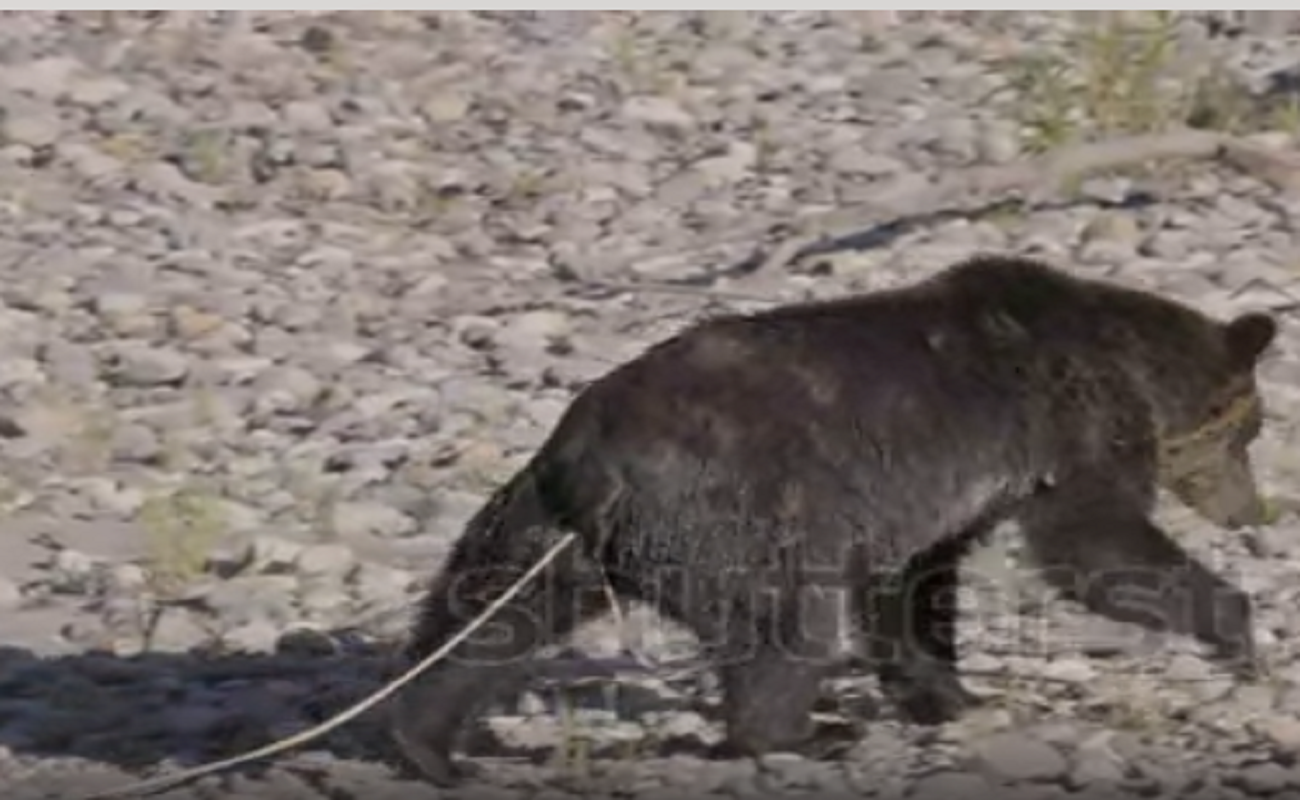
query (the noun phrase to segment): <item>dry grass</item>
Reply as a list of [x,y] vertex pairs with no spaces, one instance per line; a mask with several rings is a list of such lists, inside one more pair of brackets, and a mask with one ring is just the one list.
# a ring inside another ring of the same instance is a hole
[[1026,150],[1044,152],[1083,141],[1094,141],[1115,136],[1157,133],[1183,128],[1199,128],[1239,134],[1262,130],[1296,130],[1300,125],[1300,108],[1295,101],[1266,102],[1254,96],[1244,82],[1219,60],[1179,36],[1179,13],[1170,11],[1080,13],[1079,22],[1057,41],[1045,43],[1002,61],[998,67],[1005,84],[997,94],[1008,99],[1008,112],[1020,125]]

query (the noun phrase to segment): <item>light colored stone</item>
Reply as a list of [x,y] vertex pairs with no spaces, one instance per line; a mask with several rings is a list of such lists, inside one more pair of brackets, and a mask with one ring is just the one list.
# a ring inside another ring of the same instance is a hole
[[972,747],[976,761],[983,770],[1004,780],[1020,782],[1049,781],[1060,779],[1068,770],[1070,766],[1060,751],[1050,745],[1014,732],[996,733],[982,741],[976,742]]

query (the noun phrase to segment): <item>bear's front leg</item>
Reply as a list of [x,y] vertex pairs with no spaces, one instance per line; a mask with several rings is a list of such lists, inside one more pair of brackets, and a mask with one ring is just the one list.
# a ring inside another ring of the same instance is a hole
[[1108,497],[1087,502],[1076,497],[1038,504],[1022,520],[1026,540],[1047,581],[1092,612],[1117,621],[1136,624],[1148,630],[1193,636],[1212,650],[1213,658],[1240,678],[1251,680],[1259,676],[1250,596],[1209,570],[1184,550],[1146,516],[1145,510],[1122,503],[1123,492]]

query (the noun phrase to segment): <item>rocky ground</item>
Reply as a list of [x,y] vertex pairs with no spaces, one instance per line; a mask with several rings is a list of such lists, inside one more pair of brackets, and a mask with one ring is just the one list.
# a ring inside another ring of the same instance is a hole
[[[710,676],[692,667],[688,639],[641,614],[583,632],[560,672],[617,668],[621,641],[637,653],[618,681],[536,689],[495,711],[467,747],[494,763],[487,782],[453,794],[502,800],[529,795],[807,794],[954,797],[1300,795],[1300,616],[1300,478],[1294,413],[1300,390],[1300,333],[1289,314],[1300,294],[1295,197],[1218,167],[1084,181],[1068,205],[877,231],[870,245],[770,272],[724,275],[727,262],[648,259],[665,248],[689,249],[756,220],[777,222],[867,198],[879,184],[1016,158],[1026,143],[998,88],[1008,76],[997,63],[1067,25],[1040,14],[903,19],[888,28],[866,14],[103,14],[5,13],[0,29],[0,271],[0,785],[8,799],[61,798],[257,746],[326,718],[377,687],[417,590],[482,497],[536,447],[578,386],[701,313],[905,283],[982,248],[1038,253],[1079,271],[1159,289],[1223,315],[1245,307],[1278,309],[1284,330],[1263,379],[1272,417],[1256,455],[1278,518],[1261,529],[1228,535],[1171,506],[1162,512],[1189,546],[1254,591],[1274,677],[1256,686],[1234,686],[1182,641],[1149,641],[1050,601],[997,545],[971,567],[984,581],[965,634],[971,686],[998,699],[989,712],[940,731],[901,726],[886,711],[862,743],[836,762],[773,756],[760,764],[710,762],[691,754],[717,737]],[[398,771],[373,713],[287,757],[171,791],[166,797],[432,798],[440,794]],[[1300,42],[1279,25],[1215,39],[1191,21],[1178,34],[1230,66],[1251,87],[1286,84],[1300,59]],[[826,704],[869,695],[870,685],[847,677]],[[1261,140],[1292,148],[1296,135],[1281,116]]]

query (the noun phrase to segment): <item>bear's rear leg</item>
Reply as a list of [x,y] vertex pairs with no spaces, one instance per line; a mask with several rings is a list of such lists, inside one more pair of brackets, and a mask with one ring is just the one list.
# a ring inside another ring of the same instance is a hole
[[[530,661],[537,648],[557,643],[583,623],[609,610],[600,570],[578,552],[576,543],[469,637],[399,692],[391,720],[392,734],[406,758],[435,786],[449,787],[474,774],[474,769],[453,762],[451,752],[462,728],[479,709],[502,694],[522,687],[530,672]],[[510,562],[480,563],[490,555],[480,554],[473,558],[453,556],[453,561],[427,595],[413,640],[406,654],[409,665],[421,660],[460,632],[524,574],[536,558],[519,558],[521,567]]]
[[1025,540],[1045,579],[1068,597],[1082,603],[1089,611],[1121,622],[1137,624],[1151,631],[1190,635],[1212,649],[1213,657],[1240,677],[1251,679],[1257,675],[1250,596],[1214,573],[1180,547],[1140,509],[1115,500],[1124,496],[1120,491],[1105,497],[1096,492],[1087,495],[1062,486],[1058,498],[1042,500],[1022,517]]
[[[823,754],[824,746],[814,740],[815,728],[811,713],[820,694],[821,681],[840,663],[839,638],[840,605],[836,594],[809,587],[803,590],[802,604],[791,600],[775,600],[762,625],[737,625],[720,658],[719,670],[724,692],[723,707],[728,739],[713,752],[718,757],[758,756],[771,752],[795,752],[814,757]],[[789,598],[799,592],[786,589],[779,594]]]
[[928,726],[953,721],[982,702],[964,687],[958,672],[957,643],[958,595],[961,562],[975,533],[939,545],[913,558],[896,578],[866,583],[856,588],[860,629],[868,640],[871,661],[881,683],[882,691],[893,701],[907,720]]
[[724,716],[728,738],[713,754],[718,757],[760,756],[770,752],[803,752],[811,742],[814,731],[812,711],[820,692],[821,680],[826,673],[825,667],[805,662],[774,650],[761,653],[742,663],[725,665],[720,671],[724,690]]

